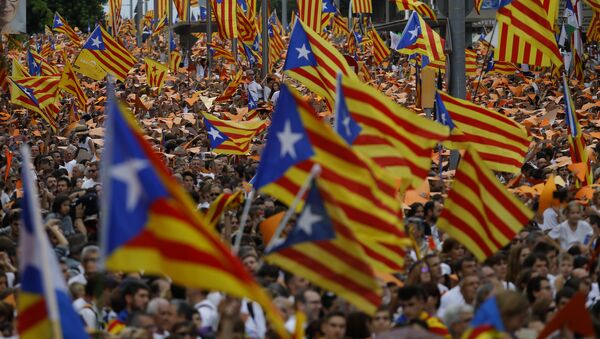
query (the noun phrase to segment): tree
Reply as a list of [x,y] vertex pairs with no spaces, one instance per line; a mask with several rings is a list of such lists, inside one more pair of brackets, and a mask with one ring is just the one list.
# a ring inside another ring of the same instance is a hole
[[31,34],[45,31],[44,30],[44,25],[52,24],[52,12],[48,8],[46,0],[27,0],[26,8],[27,24],[26,23],[27,34]]
[[52,26],[54,12],[58,11],[72,27],[78,26],[82,31],[87,29],[88,24],[93,28],[97,22],[102,21],[104,17],[104,12],[103,5],[107,3],[107,0],[79,0],[75,1],[69,0],[27,0],[27,33],[30,34],[44,32],[44,25]]

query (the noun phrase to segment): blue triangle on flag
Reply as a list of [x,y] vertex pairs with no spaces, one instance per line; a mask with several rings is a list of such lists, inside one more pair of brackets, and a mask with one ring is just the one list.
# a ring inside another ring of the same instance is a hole
[[299,20],[298,20],[292,31],[287,55],[283,70],[288,70],[308,66],[317,66],[317,62],[314,56],[308,36]]
[[358,136],[362,129],[351,116],[343,93],[342,84],[342,75],[338,74],[337,78],[336,99],[334,111],[335,115],[335,125],[334,127],[337,133],[345,140],[348,145],[352,145],[354,141]]
[[204,122],[210,142],[212,150],[213,149],[214,149],[221,145],[225,141],[229,140],[229,137],[224,134],[212,124],[209,120],[205,118]]
[[88,39],[83,46],[83,49],[96,50],[103,50],[105,49],[105,45],[103,39],[103,35],[100,26],[96,26],[94,30],[90,35]]
[[436,114],[438,121],[444,125],[449,127],[451,131],[452,130],[456,127],[454,124],[452,119],[443,102],[440,95],[436,92],[435,104],[436,110]]

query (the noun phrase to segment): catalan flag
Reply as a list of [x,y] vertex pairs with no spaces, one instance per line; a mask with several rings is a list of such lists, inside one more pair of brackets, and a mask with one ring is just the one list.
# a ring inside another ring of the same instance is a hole
[[555,65],[560,67],[563,62],[554,34],[553,25],[550,21],[549,17],[540,0],[507,0],[501,2],[496,14],[498,37],[498,45],[494,54],[495,60],[541,67]]
[[40,114],[40,115],[50,126],[55,132],[58,127],[57,120],[60,109],[57,105],[53,103],[44,108],[41,108],[37,99],[34,94],[32,89],[22,86],[17,83],[13,79],[9,78],[12,82],[11,91],[11,103],[24,107]]
[[156,36],[166,28],[168,27],[168,19],[166,16],[162,16],[157,22],[152,32],[152,36]]
[[302,211],[299,215],[294,227],[285,240],[280,239],[278,243],[271,249],[267,248],[266,260],[279,266],[288,271],[300,276],[346,300],[360,310],[373,315],[381,303],[381,291],[372,268],[367,262],[366,257],[353,233],[343,224],[344,216],[340,214],[338,209],[328,194],[319,190],[318,184],[313,181]]
[[64,54],[65,65],[58,86],[61,89],[73,95],[77,99],[79,107],[85,110],[87,106],[88,99],[85,93],[82,89],[79,80],[76,75],[68,58]]
[[54,104],[57,100],[60,78],[55,76],[34,76],[30,77],[22,77],[18,79],[13,79],[15,83],[25,88],[27,88],[36,99],[37,103],[40,108],[44,108],[51,104]]
[[239,190],[234,193],[221,193],[215,200],[211,202],[210,206],[205,215],[205,217],[209,225],[214,227],[218,224],[219,220],[223,214],[227,209],[231,209],[239,207],[243,204],[245,199],[243,190]]
[[158,17],[160,17],[167,16],[167,15],[169,11],[168,7],[170,3],[170,1],[168,0],[156,0],[156,6],[157,4],[156,13]]
[[96,60],[101,67],[113,75],[119,80],[123,81],[136,62],[136,60],[132,54],[100,26],[97,26],[87,39],[83,46],[83,49],[87,50]]
[[371,29],[368,34],[373,42],[372,53],[374,60],[376,64],[381,64],[386,58],[390,56],[391,52],[383,40],[379,35],[375,29]]
[[436,106],[438,117],[443,124],[451,128],[451,136],[446,144],[451,148],[458,148],[465,149],[471,146],[485,162],[486,167],[496,171],[515,173],[519,173],[523,164],[525,156],[528,151],[531,139],[525,127],[512,119],[495,111],[472,103],[466,100],[455,98],[438,90],[436,97]]
[[425,17],[435,21],[437,20],[436,14],[429,6],[422,2],[417,0],[396,0],[396,3],[398,10],[413,10],[420,14],[423,17]]
[[331,26],[332,22],[331,21],[335,15],[337,11],[335,4],[333,0],[322,0],[322,4],[321,25],[321,30],[325,30],[326,27]]
[[447,138],[448,134],[447,128],[435,122],[419,116],[414,112],[397,104],[376,89],[361,82],[354,78],[342,77],[342,84],[341,88],[352,118],[362,127],[362,131],[353,144],[353,149],[370,158],[377,164],[387,169],[395,178],[401,178],[406,186],[418,187],[421,181],[427,177],[431,166],[431,158],[432,150],[436,143]]
[[83,322],[75,311],[54,251],[51,246],[42,220],[35,180],[35,175],[32,170],[31,156],[28,146],[22,146],[21,151],[24,161],[22,168],[22,174],[24,189],[24,198],[21,206],[22,210],[23,226],[19,233],[19,271],[21,275],[21,287],[18,293],[18,319],[17,328],[20,338],[27,339],[76,338],[84,338],[88,336],[84,329]]
[[333,34],[337,36],[345,36],[350,33],[349,32],[348,23],[346,18],[341,16],[338,12],[334,17],[333,26]]
[[524,225],[532,218],[534,213],[524,205],[501,184],[473,147],[469,147],[460,162],[443,210],[437,222],[439,229],[461,242],[479,261],[483,261],[488,257],[494,254],[511,241]]
[[0,90],[6,93],[8,93],[8,72],[6,67],[2,64],[0,64]]
[[249,20],[248,18],[237,3],[238,8],[236,12],[237,14],[237,20],[238,40],[248,45],[253,45],[258,35],[257,28],[255,24],[255,20]]
[[593,184],[593,176],[586,150],[586,143],[575,111],[575,107],[571,97],[569,86],[566,76],[563,73],[563,88],[564,94],[563,98],[565,105],[565,121],[567,125],[572,162],[585,164],[586,170],[585,181],[582,183],[584,186]]
[[306,26],[311,28],[315,32],[322,32],[321,22],[322,16],[323,0],[298,0],[298,12],[300,20],[305,23]]
[[121,16],[122,0],[109,0],[109,25],[111,29],[112,36],[117,36],[121,26],[122,20]]
[[33,74],[31,75],[35,75],[54,76],[59,76],[60,74],[59,70],[45,59],[38,53],[36,51],[30,50],[29,53],[30,57],[35,61],[34,63],[35,67],[39,67],[39,73]]
[[509,75],[515,74],[518,70],[517,66],[515,64],[508,62],[498,61],[494,61],[493,52],[486,66],[486,72],[490,72],[495,73]]
[[242,78],[242,72],[238,71],[235,76],[230,82],[225,90],[215,101],[217,102],[221,102],[225,101],[230,100],[237,90],[241,82]]
[[54,46],[54,42],[49,39],[42,45],[42,47],[40,52],[40,56],[41,54],[42,58],[47,59],[52,53],[55,49]]
[[586,38],[590,41],[600,42],[600,12],[594,10],[593,15],[586,33]]
[[373,13],[372,0],[351,0],[351,5],[353,14],[354,13],[364,13],[371,14]]
[[316,118],[316,114],[309,104],[287,85],[282,85],[279,98],[267,135],[267,142],[263,152],[254,184],[254,187],[290,205],[315,163],[323,167],[318,181],[322,194],[327,194],[326,200],[336,204],[340,214],[346,216],[347,222],[342,222],[356,234],[361,246],[367,255],[370,264],[379,271],[398,271],[403,267],[405,253],[404,246],[409,244],[400,220],[400,212],[394,180],[369,160],[356,153],[328,126]]
[[230,50],[226,49],[223,47],[218,45],[214,42],[213,42],[209,45],[209,49],[212,56],[215,60],[222,58],[235,64],[235,60]]
[[192,201],[145,139],[132,113],[126,108],[115,101],[112,89],[108,89],[109,99],[107,104],[106,143],[103,155],[106,172],[103,177],[105,215],[101,243],[102,257],[107,270],[124,271],[144,271],[150,274],[170,276],[176,284],[196,288],[219,291],[239,297],[246,297],[260,304],[273,327],[279,335],[286,337],[283,321],[278,311],[267,295],[209,225],[204,217],[198,214]]
[[222,120],[209,114],[204,114],[204,123],[206,128],[212,151],[221,154],[228,154],[245,155],[249,153],[252,140],[254,137],[266,128],[266,122],[261,120],[236,122],[228,120]]
[[484,0],[474,0],[474,7],[478,14],[480,14],[480,13]]
[[351,77],[356,77],[355,73],[348,65],[345,59],[337,50],[334,46],[322,38],[315,32],[308,27],[301,21],[295,25],[291,35],[286,60],[283,69],[290,77],[298,81],[317,94],[326,99],[330,107],[334,107],[334,101],[336,85],[336,79],[338,72]]
[[34,53],[28,48],[27,56],[28,70],[29,74],[34,75],[32,76],[37,76],[41,75],[41,66],[34,56],[35,51]]
[[74,45],[78,46],[81,44],[81,40],[73,28],[71,28],[69,24],[62,18],[58,12],[56,12],[54,17],[53,26],[53,30],[57,32],[65,34]]
[[584,0],[592,9],[594,12],[599,13],[600,13],[600,0]]
[[465,51],[465,74],[470,77],[473,76],[477,76],[478,63],[477,62],[477,52],[473,50],[467,49]]
[[182,56],[180,52],[178,51],[177,50],[177,45],[175,42],[172,31],[170,31],[169,34],[169,48],[170,52],[169,57],[169,67],[170,71],[174,74],[177,74],[180,65],[182,60]]
[[417,53],[423,56],[422,66],[424,67],[431,61],[436,60],[440,61],[445,60],[444,47],[444,40],[440,37],[438,33],[433,30],[417,12],[412,12],[412,13],[403,31],[400,39],[397,44],[391,47],[401,53],[411,55]]
[[164,83],[166,79],[167,73],[169,69],[168,67],[161,64],[149,58],[145,58],[146,72],[147,80],[149,87],[155,88],[162,89]]
[[190,0],[173,0],[178,15],[179,21],[188,21],[189,19]]
[[218,31],[219,35],[222,40],[236,38],[238,33],[237,26],[237,5],[236,0],[211,0],[212,7],[218,26]]
[[272,65],[281,59],[282,55],[286,48],[286,46],[282,38],[282,32],[280,28],[277,24],[277,19],[274,11],[268,24],[269,44],[269,52],[270,68],[272,68]]

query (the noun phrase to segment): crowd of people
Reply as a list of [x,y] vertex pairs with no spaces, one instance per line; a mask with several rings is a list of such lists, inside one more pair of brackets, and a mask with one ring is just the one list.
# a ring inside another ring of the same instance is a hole
[[[242,211],[241,205],[227,210],[216,227],[227,244],[241,236],[240,261],[268,292],[283,315],[290,334],[302,329],[306,338],[408,338],[427,337],[460,338],[468,329],[476,311],[491,295],[496,297],[507,337],[533,338],[577,292],[587,295],[587,307],[600,337],[600,293],[597,255],[600,231],[600,191],[594,186],[582,187],[570,165],[568,138],[560,94],[560,81],[547,70],[522,72],[511,75],[485,74],[476,87],[477,78],[468,79],[468,89],[478,88],[472,100],[505,113],[526,126],[534,140],[520,176],[498,173],[497,177],[537,215],[504,249],[479,263],[458,239],[450,238],[436,226],[453,174],[447,167],[448,153],[435,157],[427,187],[403,201],[407,228],[416,244],[407,257],[405,271],[378,277],[384,293],[378,311],[372,315],[365,314],[331,292],[323,289],[294,272],[287,272],[262,260],[265,247],[259,224],[287,207],[267,195],[259,194],[253,200],[244,234],[238,232]],[[0,98],[1,189],[0,234],[0,329],[4,337],[16,337],[19,314],[15,311],[20,282],[18,242],[21,227],[20,144],[30,144],[47,235],[59,260],[75,308],[89,332],[105,338],[276,338],[260,306],[250,300],[233,298],[216,291],[193,289],[175,285],[167,276],[150,276],[141,272],[106,272],[99,269],[101,220],[103,128],[106,82],[82,78],[82,86],[90,99],[88,107],[72,111],[73,98],[62,98],[58,132],[53,132],[38,115],[12,104],[7,91]],[[116,84],[116,94],[132,108],[152,145],[204,214],[219,194],[244,190],[255,174],[266,134],[257,136],[247,157],[213,154],[200,113],[208,111],[224,119],[243,113],[250,97],[259,104],[258,119],[269,119],[279,95],[281,59],[266,78],[244,62],[234,66],[244,71],[244,82],[229,101],[217,103],[211,101],[225,90],[234,65],[220,58],[207,70],[205,35],[197,41],[176,75],[171,73],[162,91],[148,87],[142,65],[143,56],[166,62],[169,44],[162,36],[149,38],[142,48],[134,48],[134,37],[124,34],[122,39],[139,61],[126,80]],[[600,63],[598,49],[587,45],[583,82],[573,81],[573,97],[589,147],[594,178],[600,177],[598,140],[599,84],[597,76]],[[415,70],[406,56],[395,53],[382,65],[374,64],[367,52],[360,53],[370,73],[371,83],[402,104],[416,110]],[[542,186],[553,173],[556,183],[555,204],[542,211],[538,209]],[[319,113],[327,113],[324,101],[294,82]],[[25,45],[5,44],[3,50],[25,63]],[[63,55],[55,51],[47,60],[57,65],[64,65]],[[557,337],[572,338],[575,334],[563,327]],[[55,46],[68,46],[67,39],[57,34]],[[45,38],[41,35],[31,36],[31,45]],[[478,63],[483,64],[486,53],[480,48]],[[340,39],[332,39],[341,50],[345,48]],[[439,163],[444,167],[440,176]]]

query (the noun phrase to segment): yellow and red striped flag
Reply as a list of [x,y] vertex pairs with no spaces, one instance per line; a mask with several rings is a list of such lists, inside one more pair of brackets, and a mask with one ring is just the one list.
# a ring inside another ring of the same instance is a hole
[[243,190],[240,190],[234,193],[222,193],[213,201],[211,203],[205,215],[205,217],[209,225],[214,227],[218,224],[219,220],[223,214],[227,209],[237,208],[243,204],[245,200]]
[[153,29],[152,36],[156,36],[166,28],[168,27],[168,19],[165,15],[158,20],[158,21],[155,28]]
[[46,41],[42,46],[42,48],[40,52],[40,54],[42,57],[42,58],[46,59],[51,56],[51,55],[54,50],[53,42],[49,41]]
[[405,254],[404,247],[410,245],[401,222],[400,206],[393,178],[369,159],[357,153],[338,135],[326,124],[316,118],[316,114],[310,104],[286,84],[281,86],[280,95],[268,132],[268,140],[262,155],[254,184],[255,188],[277,198],[284,203],[290,205],[315,163],[320,165],[319,186],[326,198],[336,205],[339,213],[346,216],[347,221],[339,220],[356,234],[362,248],[366,253],[370,264],[379,271],[394,272],[402,268]]
[[74,30],[62,17],[57,11],[54,17],[53,26],[53,30],[57,32],[65,34],[74,45],[78,46],[81,44],[81,40]]
[[444,41],[437,32],[433,30],[417,12],[412,12],[412,13],[402,34],[401,38],[395,46],[391,46],[400,53],[411,55],[416,53],[427,57],[429,62],[436,60],[441,61],[445,60],[444,45]]
[[322,32],[322,14],[323,0],[298,0],[298,12],[300,20],[303,22],[315,32]]
[[156,13],[159,18],[164,16],[165,17],[169,16],[168,15],[169,10],[168,7],[170,3],[169,0],[156,0],[157,5],[156,12]]
[[41,56],[40,54],[33,50],[29,50],[29,52],[32,56],[36,63],[40,66],[41,70],[41,75],[48,76],[59,76],[60,74],[59,70],[53,65]]
[[4,93],[8,93],[8,71],[6,66],[0,63],[0,90],[4,92]]
[[559,67],[563,64],[562,56],[558,48],[554,34],[553,25],[550,21],[549,17],[540,0],[513,0],[500,7],[496,14],[498,37],[498,43],[494,55],[494,60],[503,61],[534,66],[548,66],[555,65]]
[[211,0],[213,12],[215,16],[218,26],[218,31],[219,35],[222,40],[236,38],[238,33],[237,26],[237,4],[236,0]]
[[467,49],[465,51],[465,71],[467,76],[476,76],[477,74],[478,65],[477,60],[477,52],[473,50]]
[[276,62],[280,60],[286,48],[285,44],[282,37],[282,32],[281,28],[277,24],[277,18],[274,11],[269,22],[268,32],[269,36],[269,48],[270,58],[269,56],[270,63],[269,68],[271,69]]
[[59,85],[58,83],[59,88],[73,95],[77,99],[79,108],[86,111],[87,103],[88,99],[85,93],[82,89],[79,81],[66,54],[64,54],[65,65],[60,80]]
[[102,27],[98,25],[90,35],[84,44],[83,49],[87,50],[95,59],[102,68],[113,75],[119,80],[123,81],[127,76],[129,72],[136,62],[136,60],[132,54],[106,31]]
[[252,139],[266,128],[266,121],[261,120],[243,121],[237,122],[229,120],[222,120],[212,115],[206,113],[204,122],[208,135],[212,151],[219,154],[247,155],[249,153]]
[[53,103],[44,108],[40,108],[39,103],[31,89],[24,87],[17,83],[12,78],[8,78],[12,81],[11,92],[11,103],[18,105],[31,110],[37,113],[49,124],[53,131],[57,131],[58,125],[57,120],[60,109],[57,105]]
[[586,33],[586,38],[590,41],[600,42],[600,12],[596,11],[594,11]]
[[584,0],[592,9],[594,12],[599,13],[600,13],[600,0]]
[[179,21],[182,22],[188,21],[189,19],[190,0],[173,0],[175,7],[177,11]]
[[169,67],[170,71],[174,74],[178,74],[179,66],[182,60],[182,55],[177,51],[171,51],[169,55]]
[[344,36],[348,35],[350,31],[349,30],[348,25],[347,18],[343,17],[338,13],[334,16],[333,27],[333,34],[337,36]]
[[255,20],[250,21],[238,3],[237,5],[237,24],[238,36],[239,40],[247,45],[253,45],[258,34],[257,26],[254,24]]
[[111,28],[111,32],[113,36],[117,36],[118,32],[120,31],[122,20],[121,16],[122,0],[109,0],[109,25]]
[[519,173],[523,164],[525,156],[529,148],[531,139],[525,127],[512,119],[495,111],[472,103],[466,100],[455,98],[439,90],[436,99],[436,106],[440,122],[451,128],[451,135],[447,142],[448,147],[464,149],[471,146],[475,149],[489,168],[496,171],[515,173]]
[[146,72],[147,81],[149,86],[153,88],[158,88],[159,92],[161,90],[166,79],[167,73],[169,69],[168,67],[161,64],[160,63],[148,58],[145,58]]
[[481,8],[483,4],[483,0],[474,0],[474,7],[478,14],[480,14]]
[[437,18],[435,13],[429,6],[422,2],[417,0],[396,0],[396,3],[398,10],[413,10],[420,14],[423,17],[427,17],[436,22]]
[[351,0],[352,12],[355,13],[361,13],[372,14],[373,12],[372,0]]
[[385,168],[396,178],[401,178],[405,187],[409,185],[416,187],[427,177],[431,167],[431,158],[432,150],[436,143],[447,138],[449,133],[447,128],[431,120],[423,118],[406,108],[397,104],[376,89],[360,82],[357,78],[342,77],[341,90],[351,116],[360,126],[362,130],[352,145],[353,149],[372,160],[377,164]]
[[380,36],[374,28],[369,31],[369,35],[373,43],[372,53],[376,64],[380,64],[384,60],[389,57],[391,53],[388,47]]
[[235,60],[230,50],[216,44],[215,42],[211,42],[209,46],[213,59],[217,60],[218,59],[222,58],[235,64]]
[[57,102],[60,79],[60,77],[54,76],[31,76],[29,77],[22,77],[18,79],[12,79],[18,84],[23,87],[32,90],[31,94],[35,97],[40,108],[44,108],[51,104]]
[[444,208],[437,222],[437,227],[464,245],[479,261],[483,261],[490,256],[494,254],[510,242],[529,220],[533,217],[534,213],[510,193],[506,189],[497,179],[473,147],[469,147],[460,162],[448,196],[444,202]]
[[235,77],[231,80],[227,87],[224,91],[215,101],[216,102],[221,102],[229,100],[234,95],[238,88],[241,82],[242,77],[242,73],[241,70],[236,73]]

